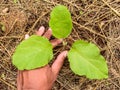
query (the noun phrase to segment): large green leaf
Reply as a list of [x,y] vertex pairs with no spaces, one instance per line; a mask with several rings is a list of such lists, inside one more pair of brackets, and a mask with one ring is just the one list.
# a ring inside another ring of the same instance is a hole
[[100,55],[100,51],[98,47],[97,49],[97,46],[91,43],[89,43],[85,41],[81,40],[77,40],[73,45],[68,54],[68,58],[70,63],[70,67],[75,74],[81,75],[85,75],[87,78],[92,79],[97,79],[108,78],[108,70],[106,62],[103,56]]
[[34,35],[33,34],[30,38],[21,42],[20,45],[18,45],[14,54],[13,55],[12,59],[13,59],[12,61],[15,66],[20,70],[24,70],[24,69],[28,70],[33,69],[44,66],[44,65],[48,64],[51,59],[52,59],[53,55],[52,46],[50,42],[49,43],[48,39],[40,36]]
[[49,25],[52,30],[53,36],[55,36],[57,38],[65,38],[71,33],[72,27],[72,22],[71,15],[67,8],[68,7],[66,7],[62,5],[57,5],[59,6],[54,7],[50,15],[50,18]]

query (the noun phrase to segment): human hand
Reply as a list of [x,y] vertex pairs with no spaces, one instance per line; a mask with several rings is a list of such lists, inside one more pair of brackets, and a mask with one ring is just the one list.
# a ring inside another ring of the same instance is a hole
[[[17,89],[20,90],[50,90],[52,88],[53,84],[54,83],[61,68],[63,64],[65,57],[66,59],[67,51],[64,51],[60,53],[57,58],[54,62],[51,67],[48,65],[47,65],[43,67],[32,70],[24,70],[22,71],[18,70],[17,83]],[[45,34],[43,34],[45,30],[46,29],[42,26],[36,33],[37,35],[46,37],[46,38],[50,39],[50,38],[52,35],[52,31],[50,29],[45,32]],[[61,43],[62,41],[59,39],[55,39],[50,41],[53,46],[54,47]],[[28,34],[25,38],[27,38],[25,39],[29,38]]]

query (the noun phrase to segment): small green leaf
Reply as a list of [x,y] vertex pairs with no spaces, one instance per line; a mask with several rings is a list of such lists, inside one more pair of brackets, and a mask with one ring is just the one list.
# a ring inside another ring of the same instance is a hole
[[72,27],[72,22],[71,15],[67,8],[68,7],[66,7],[62,5],[59,5],[55,7],[54,8],[51,13],[50,16],[49,26],[51,27],[53,35],[54,36],[57,38],[65,38],[71,33]]
[[13,59],[12,62],[19,70],[24,70],[24,69],[28,70],[33,69],[44,66],[50,62],[50,61],[53,57],[53,52],[51,43],[48,41],[49,40],[45,38],[40,36],[34,35],[32,35],[32,36],[28,38],[28,39],[21,42],[20,45],[18,45],[12,58]]
[[99,79],[108,78],[108,70],[106,62],[103,56],[100,55],[100,51],[98,47],[95,45],[91,43],[89,43],[85,41],[81,40],[77,40],[73,45],[68,54],[68,58],[70,63],[70,67],[75,74],[81,75],[85,75],[87,78],[92,79]]
[[5,74],[3,72],[1,75],[1,79],[2,77],[5,81]]
[[0,21],[0,26],[2,31],[5,31],[5,25],[1,22]]
[[5,31],[5,26],[3,24],[2,29],[2,31]]
[[81,11],[80,9],[79,14],[82,15],[83,13],[82,9]]
[[17,3],[18,1],[19,0],[14,0],[14,3]]

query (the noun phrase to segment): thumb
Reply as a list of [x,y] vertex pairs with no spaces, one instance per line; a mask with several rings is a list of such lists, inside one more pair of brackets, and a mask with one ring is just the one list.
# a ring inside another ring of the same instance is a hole
[[68,52],[66,51],[64,51],[58,55],[57,58],[52,65],[51,69],[52,67],[52,72],[54,73],[55,77],[57,76],[64,62],[64,60],[66,57]]

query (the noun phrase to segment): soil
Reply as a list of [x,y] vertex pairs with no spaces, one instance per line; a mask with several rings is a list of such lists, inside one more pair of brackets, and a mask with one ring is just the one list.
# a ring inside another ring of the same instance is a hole
[[17,45],[24,39],[24,35],[28,33],[30,35],[34,34],[37,29],[41,26],[46,26],[44,27],[49,28],[48,21],[49,23],[50,13],[53,7],[59,4],[61,4],[67,6],[71,13],[73,22],[73,28],[72,32],[69,36],[69,37],[63,40],[68,43],[67,44],[67,45],[60,44],[59,46],[54,49],[55,55],[56,57],[61,51],[66,50],[68,50],[71,45],[75,40],[80,39],[92,42],[97,45],[100,49],[101,53],[105,58],[107,62],[109,70],[109,77],[108,79],[98,80],[90,80],[83,76],[80,76],[76,75],[70,70],[68,60],[66,59],[64,64],[52,89],[53,90],[120,90],[120,0],[17,0],[19,2],[15,3],[14,0],[0,0],[0,90],[16,90],[16,81],[17,71],[16,67],[13,66],[11,62],[11,58]]

